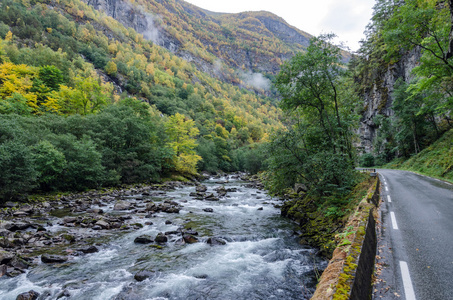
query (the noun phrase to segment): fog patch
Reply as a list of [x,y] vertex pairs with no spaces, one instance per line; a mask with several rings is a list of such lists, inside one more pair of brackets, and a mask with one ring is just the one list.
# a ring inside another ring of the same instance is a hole
[[160,45],[161,38],[160,37],[160,33],[158,28],[155,24],[155,17],[148,13],[144,12],[147,24],[147,28],[142,32],[143,37],[146,39],[151,41],[156,44]]
[[245,84],[250,86],[256,89],[269,90],[270,90],[271,86],[271,81],[262,74],[260,73],[254,73],[250,71],[241,73],[240,77]]

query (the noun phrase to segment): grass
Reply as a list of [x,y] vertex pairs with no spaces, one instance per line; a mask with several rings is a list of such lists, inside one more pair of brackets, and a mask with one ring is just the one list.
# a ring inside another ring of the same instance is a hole
[[416,155],[407,160],[397,159],[386,165],[384,167],[391,168],[412,171],[418,173],[448,181],[453,183],[453,128],[447,132],[437,141]]

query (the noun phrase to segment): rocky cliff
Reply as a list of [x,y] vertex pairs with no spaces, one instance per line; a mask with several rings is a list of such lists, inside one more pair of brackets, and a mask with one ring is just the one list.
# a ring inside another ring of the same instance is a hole
[[411,72],[417,65],[421,56],[420,48],[414,48],[413,50],[404,54],[398,62],[387,67],[378,78],[365,92],[363,96],[364,102],[364,111],[361,120],[359,131],[360,142],[359,143],[359,149],[363,152],[373,152],[373,142],[377,133],[378,127],[374,122],[374,119],[377,115],[392,116],[393,112],[391,108],[393,99],[392,95],[395,83],[399,78],[403,78],[404,81],[409,82],[412,78]]

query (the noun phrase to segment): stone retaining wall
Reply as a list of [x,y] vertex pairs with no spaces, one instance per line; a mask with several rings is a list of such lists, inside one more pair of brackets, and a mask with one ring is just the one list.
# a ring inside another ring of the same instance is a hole
[[352,299],[363,300],[371,298],[371,286],[372,275],[374,271],[374,263],[376,252],[376,225],[374,213],[379,200],[380,181],[378,176],[376,176],[376,181],[370,189],[369,193],[359,204],[356,210],[351,216],[346,225],[343,233],[337,235],[338,246],[335,250],[327,268],[323,273],[313,296],[311,300],[342,299]]

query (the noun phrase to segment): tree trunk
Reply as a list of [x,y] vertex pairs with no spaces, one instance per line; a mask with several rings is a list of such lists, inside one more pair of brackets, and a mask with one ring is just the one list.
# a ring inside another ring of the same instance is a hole
[[448,2],[450,14],[450,25],[449,42],[449,46],[448,51],[446,55],[446,59],[453,57],[453,0],[449,0]]

